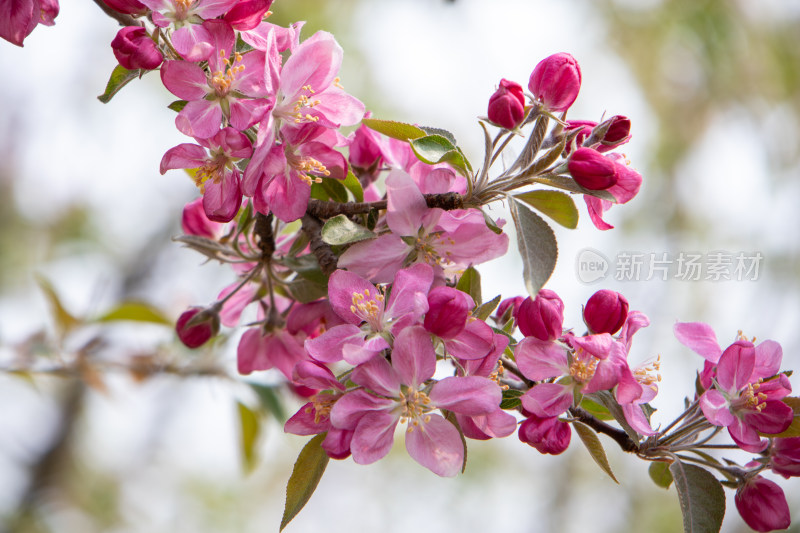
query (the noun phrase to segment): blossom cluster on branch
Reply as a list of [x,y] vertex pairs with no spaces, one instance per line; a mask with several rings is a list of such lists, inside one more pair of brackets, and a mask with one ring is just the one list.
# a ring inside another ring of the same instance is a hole
[[[322,31],[302,40],[301,21],[285,28],[269,22],[271,0],[103,0],[103,8],[124,26],[110,45],[119,63],[101,100],[107,101],[128,82],[157,69],[164,87],[178,99],[170,105],[177,129],[192,140],[166,150],[159,170],[187,169],[201,196],[184,207],[182,244],[231,267],[237,278],[210,305],[188,308],[176,321],[177,336],[190,349],[204,345],[224,327],[237,327],[246,308],[257,319],[244,325],[236,353],[241,375],[276,369],[306,402],[285,424],[286,433],[314,436],[298,458],[286,498],[312,493],[329,457],[371,464],[390,452],[398,425],[405,425],[405,447],[413,459],[439,476],[455,476],[465,468],[467,442],[512,436],[545,454],[562,454],[575,431],[602,469],[614,477],[596,433],[606,434],[625,451],[651,462],[652,479],[666,488],[675,482],[688,531],[718,531],[724,509],[723,485],[736,490],[735,504],[745,522],[758,531],[788,528],[791,518],[779,485],[761,475],[769,470],[785,477],[800,475],[800,437],[788,374],[781,370],[782,348],[774,340],[756,344],[741,334],[723,351],[710,327],[701,323],[676,323],[676,339],[706,359],[682,415],[663,427],[650,422],[660,379],[660,358],[643,365],[629,363],[633,336],[650,321],[619,293],[601,289],[584,304],[584,326],[564,325],[564,303],[556,293],[543,287],[555,267],[557,247],[552,230],[541,214],[570,229],[577,226],[576,194],[583,197],[590,220],[600,231],[613,228],[603,217],[613,205],[626,203],[637,195],[643,178],[617,149],[630,140],[631,120],[618,114],[602,121],[566,119],[582,85],[581,67],[570,54],[558,52],[533,67],[526,90],[518,82],[502,79],[479,123],[486,138],[482,166],[474,168],[450,131],[373,118],[337,78],[344,53],[332,35]],[[484,301],[476,266],[508,253],[505,220],[493,218],[486,206],[503,201],[512,212],[528,295]],[[19,46],[38,23],[51,24],[59,9],[56,0],[0,0],[0,36]],[[709,450],[740,449],[755,456],[745,465],[714,459]],[[524,144],[515,159],[499,170],[495,167],[511,141]],[[288,505],[282,527],[302,508]],[[731,441],[716,438],[724,427]],[[697,507],[713,518],[697,518]]]

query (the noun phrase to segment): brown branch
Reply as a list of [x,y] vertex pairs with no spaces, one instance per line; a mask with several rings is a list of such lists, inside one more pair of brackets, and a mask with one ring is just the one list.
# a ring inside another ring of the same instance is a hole
[[[310,198],[307,210],[308,214],[321,220],[325,220],[341,214],[348,215],[353,215],[369,213],[372,209],[379,210],[387,209],[387,200],[382,200],[374,202],[353,202],[343,203],[332,201],[323,201]],[[446,210],[460,209],[464,207],[464,199],[460,194],[452,192],[437,194],[424,194],[428,208],[440,208]]]
[[605,434],[612,438],[620,447],[623,451],[631,453],[639,451],[639,447],[637,443],[631,439],[629,435],[623,430],[612,426],[598,419],[580,407],[572,407],[568,410],[572,416],[579,421],[587,425],[599,433]]
[[265,215],[259,212],[255,216],[254,233],[257,238],[257,244],[261,251],[263,260],[268,261],[271,257],[275,250],[275,244],[272,223],[273,217],[272,213]]
[[321,269],[324,275],[329,276],[336,270],[338,261],[330,246],[322,240],[321,235],[322,224],[320,220],[310,214],[305,214],[302,219],[302,229],[308,236],[310,240],[310,249],[317,259]]

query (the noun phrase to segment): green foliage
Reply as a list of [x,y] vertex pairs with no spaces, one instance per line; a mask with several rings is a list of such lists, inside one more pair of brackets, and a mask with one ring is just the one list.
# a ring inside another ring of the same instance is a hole
[[322,240],[327,243],[333,245],[343,245],[364,240],[373,238],[376,236],[374,232],[350,220],[347,216],[342,214],[329,219],[325,223],[321,231]]
[[588,426],[575,420],[573,427],[594,461],[613,481],[619,484],[619,482],[614,475],[609,463],[601,442],[595,431]]
[[252,410],[241,402],[237,402],[240,426],[240,443],[242,454],[244,470],[248,473],[252,472],[257,464],[257,455],[256,446],[261,429],[260,424],[260,417],[258,413]]
[[114,69],[111,74],[104,93],[96,98],[103,103],[107,103],[126,85],[135,78],[140,77],[143,73],[143,71],[139,69],[130,71],[118,64]]
[[173,326],[173,321],[169,319],[160,311],[147,303],[134,301],[128,301],[118,305],[106,313],[95,319],[97,322],[130,321],[145,322],[169,326]]
[[312,438],[301,451],[294,465],[293,470],[287,484],[285,506],[280,527],[281,532],[290,521],[294,518],[310,499],[317,487],[327,466],[329,458],[325,451],[320,447],[327,433],[322,433]]
[[669,466],[679,498],[683,519],[684,533],[719,533],[724,516],[726,502],[722,485],[713,475],[704,469],[694,465],[676,460]]
[[577,229],[579,214],[572,197],[564,193],[558,191],[544,190],[535,190],[514,195],[515,198],[524,202],[561,225],[570,229]]
[[523,260],[523,276],[526,288],[531,297],[535,297],[550,277],[554,270],[558,254],[556,239],[552,230],[544,220],[519,202],[511,198],[509,204],[512,216],[516,227],[518,247]]
[[673,479],[672,475],[669,469],[671,464],[663,461],[656,461],[651,463],[648,469],[648,473],[650,477],[656,485],[662,488],[667,489],[671,486]]
[[456,287],[457,289],[470,295],[477,305],[481,305],[482,301],[481,292],[481,281],[479,272],[473,267],[469,267],[464,272],[459,279]]

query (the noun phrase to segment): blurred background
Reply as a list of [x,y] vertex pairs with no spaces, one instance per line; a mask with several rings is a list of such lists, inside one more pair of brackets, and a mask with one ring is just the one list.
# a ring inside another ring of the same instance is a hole
[[[0,42],[0,69],[7,73],[0,92],[0,532],[277,532],[290,469],[306,438],[283,434],[280,418],[300,406],[290,402],[281,410],[270,400],[279,380],[269,372],[248,379],[263,386],[254,389],[235,376],[235,330],[199,354],[181,348],[168,324],[188,306],[209,304],[233,277],[170,239],[180,233],[180,208],[198,192],[180,171],[161,176],[157,167],[165,150],[188,140],[176,131],[168,105],[173,99],[153,73],[131,83],[106,106],[97,101],[116,62],[109,45],[118,27],[91,2],[64,2],[55,27],[38,27],[20,49]],[[341,83],[379,117],[434,126],[452,131],[473,162],[482,158],[483,135],[476,121],[502,77],[525,84],[535,63],[561,50],[575,55],[583,70],[583,86],[569,118],[599,120],[603,115],[626,114],[633,122],[633,140],[621,150],[644,177],[641,193],[629,204],[613,208],[607,218],[617,229],[602,233],[592,226],[580,199],[581,219],[577,231],[556,227],[560,259],[548,287],[559,292],[567,307],[565,325],[581,326],[581,305],[599,288],[618,290],[653,323],[637,335],[630,358],[639,362],[661,355],[663,379],[653,421],[665,425],[680,411],[702,361],[673,338],[675,321],[709,322],[725,346],[738,332],[782,343],[785,369],[800,364],[800,93],[800,3],[790,0],[578,0],[546,1],[479,0],[276,0],[273,23],[307,20],[303,38],[322,28],[335,34],[345,51]],[[650,482],[645,463],[624,455],[603,439],[620,486],[601,473],[577,440],[562,457],[542,456],[513,436],[500,441],[471,443],[466,474],[454,480],[437,478],[408,457],[399,438],[387,459],[367,467],[332,460],[313,499],[285,531],[517,531],[670,532],[682,529],[677,495]],[[647,258],[714,253],[761,255],[758,274],[740,279],[691,281],[647,275]],[[507,257],[481,267],[485,299],[522,294],[521,263],[514,250]],[[578,275],[579,258],[588,248],[608,261],[606,278],[587,284]],[[642,254],[646,264],[637,280],[615,275],[619,254]],[[781,479],[795,521],[800,521],[798,483]],[[258,430],[249,460],[243,459],[241,421]],[[724,532],[748,531],[729,500]]]

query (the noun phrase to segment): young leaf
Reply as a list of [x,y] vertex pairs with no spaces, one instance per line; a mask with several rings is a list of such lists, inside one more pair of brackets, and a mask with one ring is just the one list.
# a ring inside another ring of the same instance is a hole
[[327,243],[333,245],[342,245],[373,238],[376,236],[372,231],[350,220],[347,216],[342,214],[329,219],[325,223],[321,231],[322,240]]
[[420,128],[428,135],[438,135],[444,137],[450,141],[454,145],[458,145],[455,136],[449,131],[444,129],[431,127],[421,126]]
[[326,434],[322,433],[311,439],[300,452],[287,485],[285,506],[280,528],[280,532],[296,516],[309,500],[321,479],[329,460],[328,454],[321,448],[321,444]]
[[159,310],[148,304],[141,302],[130,301],[123,303],[106,313],[96,319],[97,322],[124,321],[132,321],[147,322],[172,326],[173,322],[164,316]]
[[592,400],[587,397],[583,397],[580,404],[580,407],[600,420],[613,420],[614,418],[606,407]]
[[301,303],[309,303],[321,298],[326,297],[328,292],[326,287],[312,281],[305,279],[299,278],[285,285],[291,298]]
[[362,120],[362,124],[386,136],[403,141],[409,141],[426,135],[425,131],[418,127],[410,124],[400,122],[383,120],[370,118],[366,118]]
[[567,194],[558,191],[546,190],[535,190],[515,195],[514,197],[526,203],[553,220],[559,224],[570,229],[575,229],[578,224],[579,214],[572,197]]
[[472,315],[481,320],[486,320],[497,307],[501,300],[501,296],[499,295],[494,298],[488,302],[482,304],[478,306]]
[[714,476],[703,468],[676,460],[670,465],[669,470],[673,477],[681,508],[685,533],[718,533],[724,517],[726,501],[722,485]]
[[481,305],[482,301],[481,296],[481,284],[480,275],[478,271],[472,267],[468,267],[464,272],[459,279],[456,287],[457,289],[470,295],[476,303],[477,305]]
[[654,461],[649,465],[648,472],[650,477],[656,485],[667,490],[674,480],[669,469],[670,465],[669,463],[662,461]]
[[543,219],[511,197],[509,204],[512,216],[516,227],[518,246],[523,262],[523,276],[528,292],[534,299],[554,271],[558,253],[556,240],[552,230]]
[[440,135],[430,135],[408,141],[411,147],[418,159],[428,164],[434,164],[442,162],[448,163],[466,175],[471,174],[471,166],[467,161],[462,152],[448,139]]
[[505,410],[514,409],[521,405],[520,397],[525,393],[519,390],[513,389],[507,389],[502,392],[502,400],[500,404],[500,408]]
[[63,336],[81,323],[81,321],[67,311],[51,283],[45,278],[39,275],[35,275],[36,281],[46,298],[51,310],[51,314],[57,331],[59,336]]
[[260,420],[258,414],[256,413],[241,402],[237,402],[240,423],[241,435],[241,444],[243,463],[246,474],[252,472],[257,463],[256,445],[260,431]]
[[573,427],[594,460],[602,470],[612,478],[615,482],[619,484],[619,482],[615,477],[609,463],[599,438],[595,432],[588,426],[575,420]]
[[169,109],[178,112],[182,111],[185,106],[186,106],[188,102],[184,100],[176,100],[171,103],[167,106],[168,108]]
[[277,386],[274,385],[270,386],[253,383],[250,383],[250,385],[258,395],[262,407],[268,411],[273,417],[283,424],[287,419],[286,415]]
[[353,195],[356,202],[363,202],[364,198],[363,192],[363,188],[357,177],[353,173],[350,169],[345,179],[342,183],[346,189],[350,191]]
[[102,103],[108,103],[116,94],[120,90],[128,83],[137,77],[139,77],[142,71],[138,69],[129,71],[120,65],[117,65],[112,72],[106,87],[105,92],[97,97]]

